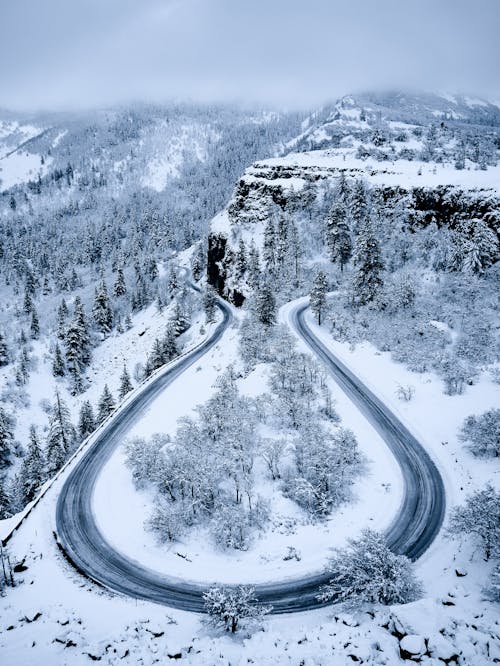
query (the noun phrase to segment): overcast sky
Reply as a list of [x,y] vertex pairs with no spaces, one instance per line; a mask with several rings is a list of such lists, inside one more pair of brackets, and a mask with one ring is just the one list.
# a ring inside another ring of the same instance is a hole
[[259,102],[288,106],[309,107],[345,93],[369,89],[406,86],[500,96],[500,0],[273,0],[0,0],[0,106],[9,108],[44,109],[91,107],[129,101],[161,101],[171,99]]

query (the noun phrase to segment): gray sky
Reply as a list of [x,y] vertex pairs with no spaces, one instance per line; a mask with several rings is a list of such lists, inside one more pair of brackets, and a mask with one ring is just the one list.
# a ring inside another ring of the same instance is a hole
[[500,0],[20,0],[0,0],[0,106],[11,108],[44,109],[89,107],[136,100],[161,101],[174,98],[208,101],[241,101],[307,107],[348,92],[398,86],[470,92],[500,97]]

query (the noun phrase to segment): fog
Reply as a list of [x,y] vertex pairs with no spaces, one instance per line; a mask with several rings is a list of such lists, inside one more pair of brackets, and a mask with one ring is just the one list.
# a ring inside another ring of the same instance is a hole
[[348,0],[300,0],[43,0],[3,0],[0,24],[0,107],[20,109],[70,109],[99,106],[132,101],[162,101],[177,99],[210,102],[231,101],[277,105],[283,107],[308,107],[347,92],[397,87],[462,91],[500,98],[499,66],[500,62],[500,2],[496,0]]

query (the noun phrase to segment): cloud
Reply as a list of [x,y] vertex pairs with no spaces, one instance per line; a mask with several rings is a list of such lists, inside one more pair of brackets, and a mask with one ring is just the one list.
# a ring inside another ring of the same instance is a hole
[[4,6],[0,29],[0,105],[7,107],[42,108],[78,108],[136,100],[159,101],[175,98],[211,101],[235,100],[307,107],[346,92],[385,87],[439,88],[489,94],[500,92],[497,69],[500,62],[500,41],[497,37],[500,14],[500,3],[496,0],[418,0],[309,0],[308,4],[300,0],[129,0],[17,0]]

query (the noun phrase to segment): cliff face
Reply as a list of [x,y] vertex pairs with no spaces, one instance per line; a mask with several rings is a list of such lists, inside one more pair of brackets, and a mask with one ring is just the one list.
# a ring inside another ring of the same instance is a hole
[[462,220],[483,220],[498,234],[500,230],[500,195],[497,188],[500,181],[500,167],[493,166],[483,170],[470,166],[464,170],[458,169],[452,164],[405,160],[383,161],[359,159],[355,147],[341,149],[297,153],[256,163],[247,169],[236,185],[233,196],[226,210],[217,217],[210,234],[208,263],[209,281],[221,295],[238,304],[244,300],[244,286],[231,280],[232,268],[239,243],[242,239],[247,246],[253,240],[258,250],[262,250],[264,228],[269,218],[301,221],[297,225],[302,237],[311,234],[321,234],[322,220],[326,218],[325,202],[335,189],[340,177],[344,176],[350,184],[359,179],[369,186],[372,202],[382,202],[385,211],[403,211],[407,225],[413,230],[433,224],[454,229]]

